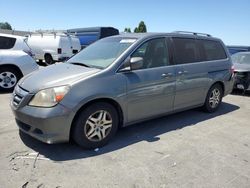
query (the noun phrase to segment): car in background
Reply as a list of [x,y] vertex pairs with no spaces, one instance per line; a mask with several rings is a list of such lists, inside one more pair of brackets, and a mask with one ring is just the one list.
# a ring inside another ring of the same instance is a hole
[[232,55],[232,60],[234,64],[234,66],[235,78],[236,78],[234,87],[235,89],[239,89],[245,91],[250,91],[250,52],[240,52]]
[[68,142],[71,138],[82,147],[89,148],[96,148],[105,145],[115,134],[118,128],[157,117],[193,108],[201,107],[206,111],[212,113],[218,109],[224,96],[232,92],[233,84],[233,75],[231,58],[222,41],[207,34],[184,32],[177,32],[173,33],[149,33],[116,35],[96,41],[71,58],[67,62],[46,67],[23,78],[16,87],[11,100],[11,107],[20,130],[46,143]]
[[12,35],[0,34],[0,91],[12,91],[16,85],[17,83],[23,76],[28,74],[36,70],[39,68],[37,64],[33,58],[32,57],[32,53],[26,42],[25,38],[23,37]]
[[250,46],[227,46],[228,49],[230,54],[232,55],[239,52],[245,52],[250,51]]
[[32,57],[34,56],[31,49],[28,45],[27,42],[27,38],[20,36],[8,34],[4,34],[0,33],[0,50],[21,50],[23,51]]
[[100,39],[111,36],[120,34],[119,33],[119,30],[115,28],[111,27],[91,27],[87,28],[83,28],[71,29],[67,30],[67,33],[77,36],[79,38],[81,45],[81,47],[82,49],[94,42]]
[[81,50],[81,47],[79,39],[77,37],[63,33],[56,32],[52,32],[46,33],[47,32],[42,32],[40,33],[35,33],[28,35],[27,42],[28,44],[31,48],[35,56],[35,59],[40,61],[40,62],[44,61],[48,65],[52,64],[56,62],[64,61],[68,59],[72,56],[77,53]]

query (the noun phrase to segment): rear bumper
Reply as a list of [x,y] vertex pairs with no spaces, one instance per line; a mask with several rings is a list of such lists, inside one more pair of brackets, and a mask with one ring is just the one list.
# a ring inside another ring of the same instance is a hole
[[38,65],[33,58],[27,55],[28,56],[23,62],[18,64],[18,65],[21,70],[23,75],[26,75],[30,73],[39,69],[39,66]]
[[234,75],[230,75],[229,79],[228,80],[223,82],[224,84],[224,96],[225,96],[231,93],[233,90],[234,85],[235,81],[235,76]]

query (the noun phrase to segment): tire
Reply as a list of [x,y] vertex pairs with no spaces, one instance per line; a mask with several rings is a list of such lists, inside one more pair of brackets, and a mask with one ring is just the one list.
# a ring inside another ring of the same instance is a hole
[[206,100],[203,106],[203,110],[206,112],[212,113],[216,111],[219,107],[221,104],[222,99],[223,95],[223,91],[221,86],[220,84],[216,84],[212,86],[209,90],[207,94]]
[[45,54],[44,59],[45,59],[45,63],[48,65],[54,64],[54,61],[51,55],[49,54]]
[[80,146],[87,149],[99,148],[107,144],[110,139],[113,138],[117,131],[119,119],[118,118],[118,114],[116,110],[111,104],[102,102],[99,102],[89,106],[81,112],[80,113],[77,118],[74,122],[72,135],[75,142]]
[[13,90],[17,83],[20,79],[22,77],[22,73],[17,69],[12,67],[0,67],[0,91],[7,92],[13,91]]

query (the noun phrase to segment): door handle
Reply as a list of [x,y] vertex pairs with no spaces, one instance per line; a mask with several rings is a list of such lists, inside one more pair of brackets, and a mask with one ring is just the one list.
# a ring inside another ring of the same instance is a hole
[[163,73],[161,76],[164,78],[169,78],[173,76],[173,73]]
[[188,74],[187,73],[189,72],[187,71],[178,71],[178,75]]

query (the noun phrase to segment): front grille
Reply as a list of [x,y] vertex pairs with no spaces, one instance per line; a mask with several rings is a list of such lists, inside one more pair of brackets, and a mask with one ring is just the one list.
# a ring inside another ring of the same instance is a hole
[[24,98],[29,92],[21,87],[20,86],[16,86],[16,87],[13,93],[13,101],[12,101],[14,106],[19,106],[22,101]]
[[14,94],[13,99],[13,104],[16,106],[18,106],[20,103],[23,97],[17,94]]

